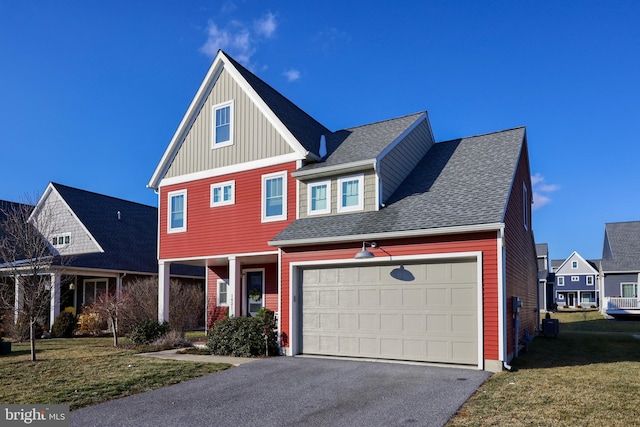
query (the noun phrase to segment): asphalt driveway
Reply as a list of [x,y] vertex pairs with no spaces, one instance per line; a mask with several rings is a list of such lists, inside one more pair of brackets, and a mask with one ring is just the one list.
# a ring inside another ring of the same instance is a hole
[[72,426],[329,426],[442,426],[484,381],[491,374],[476,370],[371,362],[294,357],[279,357],[260,360],[179,384],[113,401],[72,412],[70,419]]

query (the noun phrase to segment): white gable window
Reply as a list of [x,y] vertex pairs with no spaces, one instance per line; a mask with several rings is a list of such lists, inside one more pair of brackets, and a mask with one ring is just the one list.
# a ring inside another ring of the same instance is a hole
[[564,278],[563,276],[559,276],[558,278],[557,276],[557,285],[560,286],[564,286]]
[[363,210],[364,206],[364,175],[362,174],[340,178],[338,180],[338,212],[346,212]]
[[186,231],[187,217],[187,190],[178,190],[180,191],[168,192],[168,233],[182,232]]
[[53,246],[57,248],[60,248],[70,244],[70,240],[71,236],[70,233],[65,233],[67,234],[54,235],[51,240],[52,247]]
[[573,269],[578,269],[578,261],[574,260],[573,262],[572,260],[571,267]]
[[262,221],[266,222],[284,220],[288,217],[286,210],[287,203],[286,172],[279,172],[262,176]]
[[323,181],[308,184],[307,189],[308,197],[308,215],[323,214],[331,213],[331,181]]
[[217,148],[234,144],[233,143],[233,101],[220,104],[213,107],[213,141],[212,148]]
[[227,306],[229,305],[228,296],[228,281],[220,279],[217,282],[217,305],[220,306]]
[[594,283],[593,276],[586,276],[586,284],[589,286],[593,286]]
[[211,199],[210,206],[213,207],[228,205],[231,205],[235,203],[235,181],[227,181],[229,182],[217,183],[211,185]]

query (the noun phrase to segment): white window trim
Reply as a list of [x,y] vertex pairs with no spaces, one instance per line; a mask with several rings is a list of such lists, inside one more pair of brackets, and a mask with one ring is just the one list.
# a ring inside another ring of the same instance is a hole
[[557,278],[557,285],[560,286],[564,286],[564,278],[565,277],[561,276]]
[[[331,213],[331,182],[329,179],[324,181],[319,181],[307,184],[307,214],[310,215],[328,214]],[[319,187],[321,186],[326,186],[327,192],[326,190],[327,205],[325,209],[320,209],[312,210],[312,189],[315,187]]]
[[[580,292],[580,303],[591,303],[592,297],[592,292],[590,291]],[[585,301],[583,300],[586,295],[588,295],[588,301]]]
[[620,285],[620,294],[621,298],[624,294],[623,289],[624,284],[625,285],[634,285],[634,289],[636,296],[637,299],[638,295],[638,283],[632,282],[621,282]]
[[[235,180],[226,181],[226,182],[211,184],[210,189],[210,207],[215,207],[235,204]],[[230,200],[224,200],[217,202],[214,201],[214,190],[220,188],[224,196],[224,188],[231,185],[231,196]]]
[[[56,248],[61,248],[66,247],[66,246],[71,244],[71,233],[64,233],[60,234],[57,234],[53,236],[52,235],[51,242],[52,246]],[[57,243],[54,244],[52,240],[56,239]],[[69,242],[70,243],[65,242],[66,238],[68,238]],[[63,243],[59,243],[60,239],[62,239]]]
[[[261,222],[270,222],[286,220],[288,207],[287,200],[287,171],[283,171],[262,175],[261,204]],[[283,185],[282,192],[282,215],[266,216],[266,182],[271,179],[277,178],[281,177]]]
[[[212,108],[212,138],[211,145],[212,149],[222,148],[223,147],[233,145],[234,137],[233,128],[234,130],[234,101],[232,100],[226,102],[215,105]],[[216,143],[216,114],[217,110],[228,106],[230,107],[230,116],[229,121],[230,125],[229,132],[229,140],[224,142]]]
[[564,300],[565,298],[564,299],[564,295],[563,293],[559,293],[558,296],[558,298],[556,299],[560,300]]
[[[220,279],[217,280],[216,297],[216,305],[220,307],[228,307],[229,305],[229,291],[228,286],[229,286],[228,280]],[[227,289],[225,293],[227,301],[225,302],[221,302],[220,299],[220,288],[223,284],[228,287],[227,288]]]
[[593,276],[586,276],[586,285],[588,286],[592,286],[594,285],[594,281]]
[[[360,211],[364,209],[364,174],[357,174],[359,175],[354,175],[338,178],[337,183],[338,188],[337,193],[338,193],[337,202],[337,212],[341,213],[346,212]],[[357,180],[358,180],[358,204],[354,206],[344,207],[342,206],[343,192],[343,188],[342,184],[346,181]]]
[[578,269],[578,261],[574,260],[573,262],[572,260],[571,267],[573,269]]
[[578,276],[571,276],[571,282],[578,282],[580,281],[580,277]]
[[[187,189],[172,191],[167,194],[167,233],[173,233],[186,232],[187,228]],[[174,228],[171,227],[171,203],[172,197],[182,195],[184,196],[184,205],[183,222],[183,226]]]

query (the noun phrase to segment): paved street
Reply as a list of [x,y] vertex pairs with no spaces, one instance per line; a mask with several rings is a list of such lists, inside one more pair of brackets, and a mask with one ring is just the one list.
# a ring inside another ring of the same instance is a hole
[[442,426],[483,382],[490,373],[474,370],[426,366],[295,357],[281,357],[259,360],[187,382],[72,412],[71,426],[334,426]]

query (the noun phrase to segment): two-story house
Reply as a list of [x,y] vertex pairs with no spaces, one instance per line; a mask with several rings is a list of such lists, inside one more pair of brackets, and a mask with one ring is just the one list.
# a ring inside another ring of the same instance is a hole
[[555,276],[552,272],[551,263],[549,256],[548,243],[541,243],[536,245],[536,250],[538,266],[539,299],[539,306],[541,311],[548,312],[553,311],[555,307],[554,286]]
[[594,308],[598,306],[600,291],[599,260],[585,260],[578,252],[574,251],[567,259],[557,263],[557,267],[554,268],[555,278],[555,302],[559,308]]
[[532,335],[537,327],[537,267],[531,223],[531,185],[525,128],[519,128],[436,143],[426,111],[334,132],[326,128],[222,51],[218,53],[148,184],[159,196],[159,319],[168,319],[168,267],[175,262],[206,266],[208,325],[224,316],[254,315],[262,306],[277,312],[281,350],[286,355],[308,354],[464,364],[497,372],[517,354],[526,329]]

